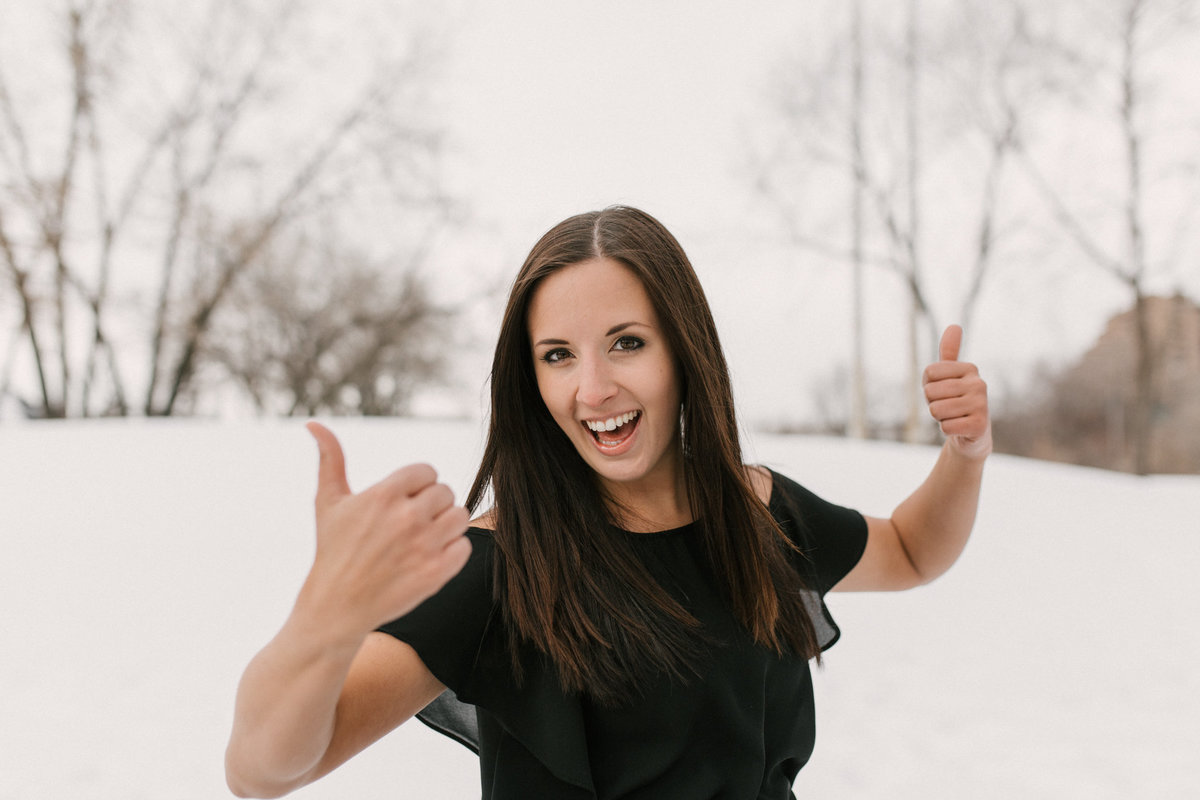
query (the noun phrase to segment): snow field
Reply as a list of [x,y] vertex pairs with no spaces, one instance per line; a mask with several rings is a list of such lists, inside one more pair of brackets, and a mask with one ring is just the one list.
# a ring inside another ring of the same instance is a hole
[[[1193,756],[1200,744],[1200,638],[1194,622],[1200,599],[1193,573],[1200,562],[1200,477],[1142,478],[994,456],[988,470],[976,533],[958,566],[936,583],[907,593],[829,597],[844,636],[815,673],[818,732],[816,753],[795,784],[798,798],[1113,798],[1186,796],[1200,780]],[[179,798],[189,800],[228,797],[221,764],[237,680],[247,661],[281,624],[311,558],[316,449],[300,422],[109,421],[0,425],[0,800]],[[747,453],[833,501],[883,515],[924,477],[935,457],[933,449],[826,439],[759,435]],[[404,727],[296,798],[456,798],[478,796],[476,761],[468,751],[415,723]],[[363,488],[405,462],[429,461],[461,497],[473,474],[484,427],[478,422],[336,420],[331,425],[345,446],[352,487]]]

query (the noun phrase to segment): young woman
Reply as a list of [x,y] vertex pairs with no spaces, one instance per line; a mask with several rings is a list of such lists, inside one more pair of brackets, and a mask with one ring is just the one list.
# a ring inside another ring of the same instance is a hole
[[340,445],[328,429],[309,423],[320,449],[315,562],[285,626],[249,665],[240,685],[226,768],[230,787],[241,796],[278,796],[321,776],[414,715],[480,752],[483,798],[791,798],[791,784],[811,752],[814,734],[810,664],[839,634],[821,598],[829,590],[899,590],[927,582],[944,572],[962,551],[974,521],[984,460],[992,448],[985,386],[974,366],[957,360],[961,329],[946,330],[939,361],[925,371],[925,396],[947,439],[930,477],[885,520],[826,503],[783,475],[742,462],[727,368],[703,291],[680,245],[657,221],[639,210],[619,207],[569,218],[548,232],[534,248],[514,282],[493,363],[491,423],[483,460],[465,506],[485,512],[471,524],[429,466],[408,466],[358,495],[349,492]]

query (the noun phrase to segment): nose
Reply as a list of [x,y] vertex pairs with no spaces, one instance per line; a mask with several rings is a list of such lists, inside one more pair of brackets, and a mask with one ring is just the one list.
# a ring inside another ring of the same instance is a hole
[[579,403],[589,408],[598,408],[617,393],[617,386],[610,370],[610,366],[603,359],[593,358],[591,359],[582,359],[578,371],[578,382],[576,398]]

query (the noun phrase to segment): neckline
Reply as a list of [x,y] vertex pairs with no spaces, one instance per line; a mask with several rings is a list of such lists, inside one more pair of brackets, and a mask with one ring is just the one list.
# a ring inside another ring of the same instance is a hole
[[695,528],[698,522],[694,520],[681,526],[661,530],[642,532],[636,532],[613,526],[615,530],[634,538],[651,537],[661,537],[686,533]]

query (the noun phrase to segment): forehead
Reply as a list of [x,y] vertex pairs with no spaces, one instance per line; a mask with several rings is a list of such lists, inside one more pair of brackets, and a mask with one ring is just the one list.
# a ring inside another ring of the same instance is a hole
[[541,281],[531,300],[527,322],[531,335],[569,332],[573,330],[585,333],[590,329],[634,322],[657,327],[657,318],[647,292],[641,282],[629,268],[611,259],[599,258],[564,267]]

